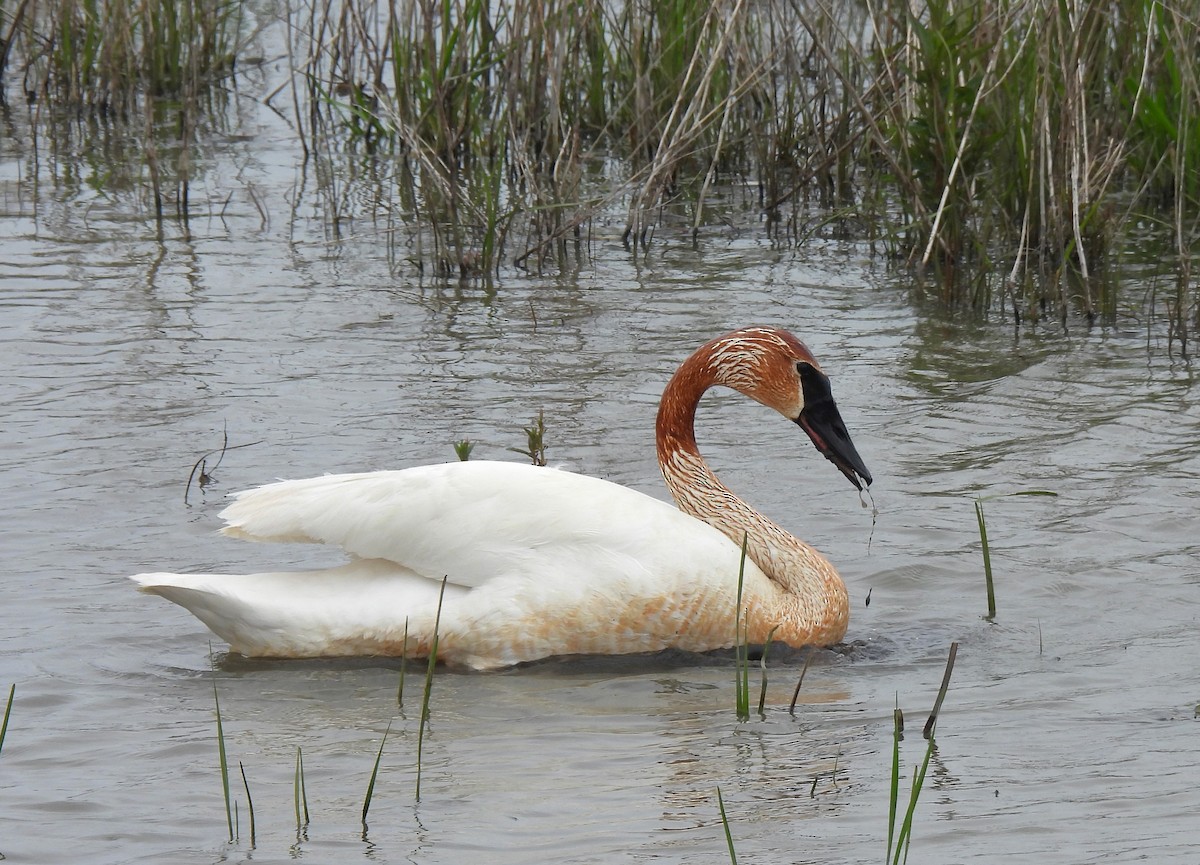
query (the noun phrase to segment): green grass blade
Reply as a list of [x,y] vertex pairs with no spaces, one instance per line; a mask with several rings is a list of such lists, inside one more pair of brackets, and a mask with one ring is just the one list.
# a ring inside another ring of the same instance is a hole
[[403,709],[403,697],[407,660],[407,650],[409,619],[406,616],[405,621],[402,648],[402,654],[400,660],[399,678],[397,692],[397,703],[398,709]]
[[758,713],[760,717],[765,717],[765,713],[764,708],[768,685],[767,664],[767,659],[769,650],[774,634],[780,625],[775,625],[770,631],[767,636],[760,659],[761,680],[758,707]]
[[15,683],[10,687],[10,691],[7,701],[2,724],[0,724],[0,751],[2,751],[15,694]]
[[789,714],[794,716],[795,712],[795,708],[804,678],[815,654],[815,649],[811,647],[807,650],[805,663],[802,669],[792,696],[789,706]]
[[310,821],[304,777],[302,750],[297,746],[294,782],[294,802],[297,830],[297,835],[301,834]]
[[737,859],[733,841],[720,787],[717,787],[717,794],[719,810],[725,834],[731,865],[737,865]]
[[894,839],[898,806],[900,758],[900,741],[902,740],[904,723],[902,710],[896,705],[893,716],[893,743],[890,788],[887,851],[887,859],[891,858]]
[[986,617],[989,621],[994,619],[996,615],[996,607],[992,567],[985,519],[981,499],[975,499],[975,508],[980,539],[981,543],[988,608],[988,613]]
[[[217,735],[219,754],[219,762],[230,843],[236,838],[235,833],[231,801],[227,755],[223,730],[223,724],[214,669],[213,688]],[[210,648],[210,666],[211,664],[211,646]]]
[[924,727],[923,734],[924,738],[931,739],[938,716],[949,686],[955,662],[959,644],[955,641],[951,643],[943,678],[935,703]]
[[976,497],[974,503],[981,545],[988,605],[988,612],[985,619],[992,622],[996,616],[996,606],[993,573],[987,529],[983,506],[984,501],[996,499],[1016,497],[1056,497],[1057,493],[1052,491],[1036,489]]
[[735,711],[739,721],[749,721],[749,664],[748,625],[743,616],[742,604],[744,577],[748,543],[748,534],[744,533],[741,548],[738,577],[735,612]]
[[247,797],[249,821],[250,842],[250,847],[253,848],[256,842],[255,819],[254,810],[251,796],[248,785],[248,782],[242,761],[239,760],[239,768],[243,782],[245,792]]
[[372,800],[375,786],[381,762],[382,755],[387,738],[390,732],[391,722],[389,721],[377,753],[377,756],[370,777],[367,790],[365,796],[361,818],[365,828],[367,816]]
[[902,861],[906,861],[908,849],[910,843],[913,820],[916,808],[926,775],[927,769],[933,752],[935,748],[935,738],[930,735],[922,764],[916,771],[905,816],[896,840],[896,845],[893,858],[893,865],[898,865]]
[[429,706],[435,668],[437,660],[437,654],[439,638],[438,633],[447,577],[444,576],[439,594],[438,606],[435,617],[434,630],[430,648],[428,664],[426,674],[418,732],[417,765],[415,796],[416,801],[420,801],[421,777],[424,735],[430,715]]
[[899,707],[895,709],[894,720],[892,766],[889,812],[888,859],[895,865],[906,861],[911,840],[913,818],[932,755],[936,747],[934,737],[940,708],[947,692],[959,644],[955,641],[950,647],[945,671],[939,692],[923,733],[928,742],[923,761],[919,767],[915,767],[912,787],[903,820],[897,833],[895,829],[898,806],[899,778],[899,744],[902,738],[903,717]]

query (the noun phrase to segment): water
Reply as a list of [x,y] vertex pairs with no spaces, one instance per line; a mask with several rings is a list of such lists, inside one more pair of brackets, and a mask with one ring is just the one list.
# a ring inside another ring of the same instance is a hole
[[[48,178],[12,135],[0,160],[0,342],[5,531],[0,614],[0,688],[16,682],[17,695],[0,764],[0,854],[18,863],[286,861],[463,862],[728,862],[715,794],[721,787],[739,857],[746,862],[879,862],[886,843],[892,709],[899,701],[909,720],[901,757],[907,774],[925,753],[919,730],[936,692],[950,642],[961,645],[913,835],[914,861],[1194,862],[1200,857],[1196,648],[1200,566],[1197,526],[1200,418],[1193,367],[1170,357],[1155,326],[1030,330],[1015,338],[1008,324],[963,321],[915,306],[906,276],[885,272],[856,245],[822,240],[798,251],[774,249],[753,230],[709,233],[698,252],[667,230],[638,262],[618,247],[619,226],[598,228],[594,264],[566,277],[507,276],[494,287],[423,282],[390,255],[373,225],[357,224],[336,244],[301,194],[287,130],[266,123],[253,139],[229,138],[210,153],[212,214],[158,242],[141,204]],[[438,672],[419,803],[413,801],[420,671],[408,670],[404,711],[396,711],[397,663],[253,663],[224,656],[205,628],[178,607],[136,593],[124,575],[147,569],[242,570],[336,562],[327,550],[249,545],[213,536],[224,494],[276,478],[451,460],[453,440],[476,440],[475,457],[519,459],[524,427],[543,409],[552,461],[665,497],[651,443],[657,395],[676,363],[705,338],[751,322],[785,323],[806,340],[829,371],[845,419],[873,475],[876,517],[792,425],[735,396],[710,396],[701,407],[700,445],[729,485],[839,563],[854,599],[849,648],[816,656],[793,718],[786,709],[803,660],[780,656],[773,668],[766,718],[736,723],[729,663],[694,657],[555,663],[490,675]],[[988,624],[973,498],[1034,489],[1058,495],[986,500],[1000,615]],[[213,681],[219,690],[239,809],[239,840],[228,844],[214,736]],[[230,445],[208,488],[185,493],[191,466],[227,432]],[[303,749],[311,825],[296,835],[292,781],[297,747]],[[391,723],[367,828],[359,819],[371,765]],[[238,762],[244,767],[257,814],[252,846]]]

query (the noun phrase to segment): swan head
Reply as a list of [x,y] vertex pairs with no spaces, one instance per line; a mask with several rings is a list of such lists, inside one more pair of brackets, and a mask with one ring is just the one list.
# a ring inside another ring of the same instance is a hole
[[715,383],[733,388],[790,419],[805,431],[817,449],[859,490],[872,483],[872,477],[852,442],[833,397],[828,379],[807,346],[788,331],[772,327],[753,327],[736,331],[714,340],[702,349]]

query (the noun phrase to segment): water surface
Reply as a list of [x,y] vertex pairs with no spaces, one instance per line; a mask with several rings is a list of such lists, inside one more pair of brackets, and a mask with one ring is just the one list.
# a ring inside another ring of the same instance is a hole
[[[917,861],[1195,862],[1200,853],[1197,642],[1200,410],[1192,366],[1168,356],[1157,332],[1142,325],[1014,331],[1004,321],[968,321],[914,305],[909,277],[887,272],[856,244],[819,239],[801,250],[773,248],[754,231],[710,230],[698,248],[664,230],[648,255],[632,260],[612,230],[597,230],[592,262],[563,277],[508,273],[493,286],[422,281],[367,224],[330,243],[318,213],[293,205],[297,170],[286,130],[266,124],[254,141],[226,141],[210,158],[263,197],[273,218],[265,223],[243,185],[217,215],[158,239],[138,204],[48,182],[12,139],[0,159],[0,343],[5,530],[0,613],[0,686],[18,685],[0,768],[0,854],[17,863],[284,861],[465,862],[728,862],[715,794],[721,787],[739,855],[746,862],[879,862],[886,842],[892,708],[899,702],[909,718],[905,773],[924,755],[920,733],[952,640],[962,645],[916,823],[912,853]],[[824,362],[853,438],[876,478],[869,508],[791,424],[733,395],[710,395],[701,406],[700,445],[729,486],[839,563],[854,600],[849,648],[817,654],[793,718],[785,709],[803,661],[794,655],[774,663],[766,717],[737,723],[729,664],[695,657],[545,664],[488,676],[442,671],[435,681],[420,803],[413,802],[418,678],[410,672],[404,710],[396,710],[396,663],[254,663],[223,657],[223,646],[181,608],[135,592],[124,575],[148,569],[245,570],[336,562],[328,550],[250,545],[213,536],[225,494],[277,478],[452,460],[452,441],[472,438],[476,457],[517,459],[525,425],[544,410],[551,461],[664,497],[651,438],[657,397],[674,366],[704,339],[759,321],[790,326]],[[239,840],[228,844],[214,739],[213,680],[219,689],[230,759],[244,765],[257,813],[254,846],[240,789]],[[973,498],[1033,489],[1058,495],[986,501],[1000,615],[988,624]],[[184,495],[191,466],[227,434],[231,445],[208,488]],[[296,748],[303,748],[312,823],[296,836],[292,784]],[[359,819],[371,767],[387,724],[392,723],[367,827]]]

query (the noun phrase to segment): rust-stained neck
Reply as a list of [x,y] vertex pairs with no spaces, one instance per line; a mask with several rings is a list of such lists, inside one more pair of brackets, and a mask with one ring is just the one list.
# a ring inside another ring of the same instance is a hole
[[771,328],[749,328],[709,341],[683,362],[664,390],[657,417],[656,442],[659,464],[665,481],[680,509],[718,529],[739,546],[745,537],[748,555],[780,590],[775,598],[751,602],[761,608],[758,627],[752,626],[751,639],[762,638],[777,618],[798,621],[801,632],[808,628],[807,642],[824,645],[841,640],[848,622],[848,600],[844,582],[823,555],[753,509],[720,482],[700,454],[695,438],[694,419],[701,397],[716,384],[726,385],[793,418],[803,405],[795,377],[782,375],[781,370],[793,371],[797,360],[817,366],[807,348],[790,334]]
[[687,359],[679,368],[669,382],[661,398],[656,423],[656,444],[660,466],[665,464],[665,457],[670,454],[680,452],[699,455],[694,432],[694,420],[699,401],[706,391],[716,383],[716,379],[708,365],[708,358],[699,351]]
[[798,361],[819,369],[819,365],[806,346],[791,334],[778,328],[751,327],[735,331],[705,343],[683,362],[665,389],[657,418],[657,444],[660,460],[665,450],[697,453],[693,425],[696,407],[704,393],[714,385],[725,385],[795,420],[803,404],[794,367]]

